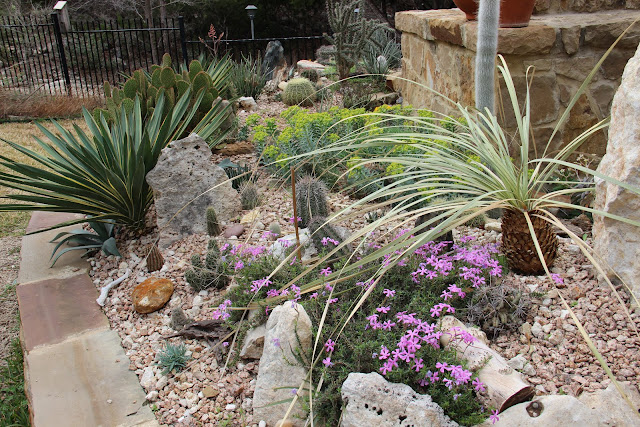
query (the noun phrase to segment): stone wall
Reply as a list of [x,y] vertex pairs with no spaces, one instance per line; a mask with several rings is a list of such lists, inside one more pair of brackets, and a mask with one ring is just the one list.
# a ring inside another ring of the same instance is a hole
[[[524,96],[526,84],[525,74],[528,66],[535,66],[535,73],[531,88],[532,124],[539,153],[543,148],[573,95],[605,51],[634,19],[640,17],[640,10],[616,10],[591,13],[550,14],[534,16],[529,26],[524,28],[504,28],[499,30],[499,53],[505,57],[520,95]],[[474,70],[477,33],[477,22],[467,22],[463,13],[457,9],[448,10],[410,11],[396,13],[396,26],[402,33],[402,77],[416,83],[397,81],[405,103],[446,113],[453,112],[451,104],[436,96],[429,90],[418,85],[423,85],[465,105],[474,106]],[[569,141],[609,114],[614,93],[619,85],[625,64],[633,55],[640,40],[640,26],[636,26],[619,44],[603,64],[585,93],[571,111],[569,119],[554,139],[551,148],[556,151],[563,141]],[[607,137],[604,130],[588,139],[581,151],[601,157],[605,152]],[[497,112],[504,105],[503,125],[512,130],[515,124],[509,103],[498,101]],[[498,90],[506,100],[506,90],[501,81]]]
[[538,14],[543,13],[576,12],[592,12],[604,10],[623,9],[640,9],[640,0],[537,0],[535,6],[534,13]]

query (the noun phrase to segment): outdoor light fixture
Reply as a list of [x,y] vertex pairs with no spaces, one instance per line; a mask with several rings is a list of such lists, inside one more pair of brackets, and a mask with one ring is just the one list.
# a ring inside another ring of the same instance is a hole
[[249,18],[251,22],[251,38],[255,40],[254,25],[254,19],[256,15],[257,7],[254,5],[248,5],[245,9]]

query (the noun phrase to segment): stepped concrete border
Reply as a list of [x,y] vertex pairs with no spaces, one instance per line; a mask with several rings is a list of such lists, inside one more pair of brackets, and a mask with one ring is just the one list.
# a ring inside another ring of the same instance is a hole
[[[59,259],[54,268],[50,268],[50,256],[54,245],[48,242],[60,231],[79,227],[73,226],[23,237],[17,291],[21,322],[21,339],[24,355],[25,389],[29,402],[31,422],[34,427],[100,426],[137,426],[154,427],[159,425],[145,400],[145,394],[134,372],[129,370],[129,362],[116,332],[111,330],[107,318],[95,301],[99,293],[88,276],[89,264],[80,257],[82,251],[70,251]],[[73,214],[34,212],[25,233],[46,229],[52,225],[81,217]]]

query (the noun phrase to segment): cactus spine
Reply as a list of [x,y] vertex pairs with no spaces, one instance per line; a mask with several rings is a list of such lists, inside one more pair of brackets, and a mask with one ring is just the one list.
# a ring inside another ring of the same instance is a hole
[[210,236],[214,236],[219,235],[221,231],[219,223],[217,219],[216,213],[213,207],[208,207],[206,213],[206,219],[207,231]]
[[301,219],[301,223],[302,227],[308,227],[314,217],[328,217],[329,211],[326,194],[327,194],[327,189],[323,182],[309,175],[299,179],[296,185],[296,207],[298,215]]
[[283,102],[288,105],[292,105],[313,106],[313,101],[315,101],[315,90],[313,85],[307,78],[295,78],[289,81],[282,96]]

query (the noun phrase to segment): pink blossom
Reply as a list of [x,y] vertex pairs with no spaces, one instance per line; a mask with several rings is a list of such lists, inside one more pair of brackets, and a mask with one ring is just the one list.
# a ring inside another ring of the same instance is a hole
[[329,367],[335,365],[331,362],[331,358],[329,357],[328,357],[324,359],[323,358],[322,363],[326,366],[324,367]]

